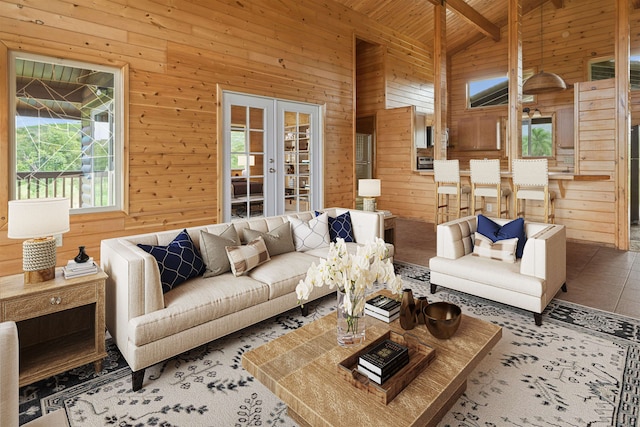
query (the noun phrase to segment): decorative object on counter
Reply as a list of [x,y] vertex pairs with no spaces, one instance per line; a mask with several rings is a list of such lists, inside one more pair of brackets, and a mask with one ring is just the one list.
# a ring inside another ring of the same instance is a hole
[[73,260],[77,263],[84,263],[88,261],[89,261],[90,257],[86,252],[85,250],[85,246],[79,246],[79,252]]
[[372,242],[357,247],[356,255],[349,253],[344,239],[338,238],[335,242],[331,242],[326,260],[322,258],[317,266],[314,262],[307,272],[305,279],[300,281],[296,287],[296,293],[300,302],[308,299],[314,287],[319,287],[327,285],[331,288],[337,287],[337,341],[342,346],[348,346],[360,344],[365,340],[365,324],[364,309],[366,300],[365,291],[371,288],[376,281],[386,284],[393,294],[399,294],[403,282],[400,276],[396,276],[392,262],[387,257],[387,248],[383,239],[377,238]]
[[531,95],[566,90],[566,84],[562,78],[555,74],[542,71],[544,70],[543,31],[544,24],[543,21],[543,8],[544,2],[540,6],[540,46],[541,44],[540,53],[541,62],[540,67],[540,72],[532,76],[525,81],[522,88],[522,93],[526,95]]
[[7,237],[14,239],[28,239],[23,242],[23,259],[24,283],[36,283],[50,280],[55,277],[56,253],[56,240],[54,236],[69,231],[69,200],[65,198],[42,198],[38,199],[13,200],[8,202],[8,230]]
[[406,330],[410,330],[414,328],[415,324],[416,314],[416,305],[413,296],[411,288],[404,288],[403,291],[403,296],[400,311],[400,324],[402,328]]
[[439,339],[448,339],[456,332],[460,324],[461,318],[461,310],[459,306],[451,303],[443,301],[429,304],[423,309],[424,316],[427,328],[432,335]]
[[381,194],[381,181],[378,179],[360,179],[358,182],[358,195],[363,198],[363,210],[368,211],[376,211],[376,206],[375,197],[379,197]]

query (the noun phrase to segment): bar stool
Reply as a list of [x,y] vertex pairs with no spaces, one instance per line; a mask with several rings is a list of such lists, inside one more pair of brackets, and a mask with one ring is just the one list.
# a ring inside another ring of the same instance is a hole
[[[449,220],[449,210],[450,196],[455,196],[457,205],[456,210],[456,218],[460,218],[460,211],[469,209],[469,200],[470,188],[467,186],[461,186],[459,164],[459,160],[434,160],[434,179],[436,186],[436,211],[435,226],[441,223],[440,218]],[[461,198],[462,193],[467,195],[467,204],[463,208]],[[444,195],[444,203],[441,205],[441,195]]]
[[[532,200],[543,201],[544,209],[544,223],[555,223],[555,192],[549,191],[548,182],[548,163],[547,159],[513,159],[513,177],[512,177],[514,188],[515,210],[516,217],[522,215],[524,218],[526,204],[526,200]],[[523,200],[522,211],[519,210],[518,201]]]
[[[471,180],[471,211],[474,216],[479,209],[484,214],[486,204],[484,199],[487,197],[495,198],[497,202],[497,212],[499,218],[504,214],[509,214],[509,197],[511,194],[511,189],[507,187],[503,187],[501,183],[500,164],[500,159],[494,159],[488,160],[470,160]],[[481,197],[481,208],[476,210],[476,197]],[[505,198],[505,209],[502,211],[502,199]]]

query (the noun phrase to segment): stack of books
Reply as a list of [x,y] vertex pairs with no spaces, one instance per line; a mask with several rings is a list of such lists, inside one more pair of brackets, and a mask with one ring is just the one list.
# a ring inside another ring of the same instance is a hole
[[92,257],[86,262],[78,263],[73,260],[69,260],[67,264],[63,269],[64,278],[67,279],[88,275],[94,274],[98,272],[98,268]]
[[360,355],[358,362],[358,371],[365,375],[372,381],[378,384],[382,384],[406,365],[409,363],[409,353],[407,347],[393,341],[386,339],[369,351]]
[[365,302],[365,314],[386,322],[389,323],[398,318],[400,310],[401,302],[383,295],[378,295],[372,298],[371,298]]

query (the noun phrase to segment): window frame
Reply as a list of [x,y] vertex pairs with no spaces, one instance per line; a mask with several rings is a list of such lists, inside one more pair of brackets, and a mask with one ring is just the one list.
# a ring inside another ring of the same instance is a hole
[[[507,94],[507,101],[499,104],[488,105],[472,106],[471,103],[471,84],[473,83],[493,80],[502,79],[507,83],[507,90],[508,88],[508,73],[501,73],[499,74],[493,74],[485,76],[481,78],[471,78],[466,81],[465,88],[466,99],[465,106],[466,110],[476,110],[486,108],[490,108],[508,106],[508,91]],[[535,102],[535,95],[522,95],[522,104]],[[528,69],[523,71],[523,81],[535,74],[535,69]]]
[[[532,124],[533,120],[543,120],[549,119],[551,122],[551,151],[548,156],[532,155],[525,155],[523,148],[523,144],[521,140],[520,147],[520,158],[525,159],[545,158],[550,159],[555,159],[556,157],[557,142],[555,113],[553,114],[540,116],[542,117],[534,118],[522,119],[522,126],[523,128],[528,121],[529,130],[528,135],[531,135]],[[524,139],[524,130],[521,138]]]
[[126,84],[128,77],[128,68],[126,64],[118,66],[99,64],[99,63],[62,58],[27,52],[9,50],[7,57],[9,107],[8,112],[8,143],[9,147],[8,190],[8,199],[13,201],[16,197],[16,178],[17,172],[16,157],[17,153],[16,138],[16,104],[15,100],[17,88],[16,83],[16,60],[21,59],[77,68],[89,69],[113,74],[114,78],[113,89],[114,93],[113,110],[114,119],[113,142],[113,204],[107,206],[70,208],[70,214],[82,214],[121,211],[125,210],[126,191],[126,160],[124,155],[126,142]]
[[[612,56],[604,56],[600,57],[594,58],[588,60],[587,65],[587,81],[598,81],[593,79],[593,72],[592,68],[594,64],[606,62],[609,62],[613,63],[614,75],[610,78],[615,78],[615,58]],[[640,53],[632,53],[629,55],[630,67],[632,58],[636,58],[638,60],[635,62],[640,62]],[[632,87],[631,80],[629,83],[629,91],[640,91],[640,82],[636,87]]]

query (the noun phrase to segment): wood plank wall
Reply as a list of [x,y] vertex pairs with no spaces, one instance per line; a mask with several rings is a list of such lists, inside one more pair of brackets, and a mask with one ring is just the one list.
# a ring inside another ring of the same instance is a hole
[[[614,57],[615,3],[595,0],[565,0],[563,8],[555,9],[549,2],[544,9],[544,69],[558,73],[570,85],[587,80],[587,62],[593,58]],[[508,166],[504,150],[471,151],[463,152],[456,150],[459,124],[475,117],[493,118],[497,116],[507,116],[507,107],[489,107],[471,111],[466,108],[466,82],[472,79],[507,73],[507,51],[506,28],[503,28],[501,41],[484,40],[450,57],[448,120],[452,146],[448,152],[448,158],[459,158],[464,168],[470,158],[502,158],[505,170]],[[557,200],[557,222],[567,225],[569,239],[615,246],[615,189],[614,180],[594,182],[564,182],[565,197]],[[384,208],[404,216],[432,222],[434,218],[432,178],[406,171],[394,177],[394,181],[407,183],[405,187],[419,189],[429,200],[417,202],[412,206],[398,200],[395,196],[406,196],[407,192],[394,191],[387,197],[384,193],[380,199]],[[540,10],[536,9],[523,18],[523,69],[537,69],[540,63]],[[583,132],[585,156],[583,167],[585,172],[609,173],[614,177],[615,165],[611,162],[615,147],[614,142],[607,141],[596,149],[588,136]],[[537,96],[535,102],[524,105],[539,109],[546,114],[574,105],[574,91],[571,87],[567,91]],[[640,123],[640,94],[635,90],[631,96],[632,124]],[[632,54],[640,54],[640,33],[631,31]],[[640,9],[631,9],[631,29],[640,25]],[[552,181],[550,189],[560,194],[558,183]],[[583,131],[597,123],[584,124]],[[533,215],[538,211],[538,206],[533,206]],[[585,115],[599,114],[592,111]]]
[[[24,51],[129,68],[128,82],[127,199],[124,212],[94,215],[74,215],[70,232],[64,235],[64,246],[58,250],[58,265],[75,256],[78,245],[86,245],[88,253],[99,259],[99,243],[103,238],[218,222],[219,195],[218,118],[221,89],[320,104],[325,107],[325,206],[354,206],[354,41],[356,36],[381,45],[394,60],[398,77],[393,87],[393,102],[411,104],[416,85],[421,86],[426,72],[413,66],[417,62],[428,64],[432,49],[331,1],[297,0],[239,2],[235,0],[135,0],[53,0],[34,2],[3,0],[0,4],[0,81],[6,81],[6,49]],[[21,241],[6,239],[6,213],[0,216],[0,270],[2,275],[21,272]],[[0,122],[0,161],[8,159],[6,107]],[[0,201],[5,213],[8,195],[3,191]],[[6,173],[1,175],[0,188],[8,188]]]

